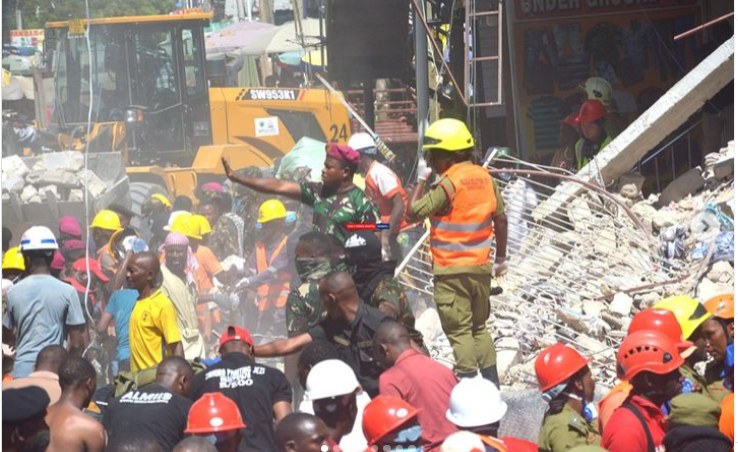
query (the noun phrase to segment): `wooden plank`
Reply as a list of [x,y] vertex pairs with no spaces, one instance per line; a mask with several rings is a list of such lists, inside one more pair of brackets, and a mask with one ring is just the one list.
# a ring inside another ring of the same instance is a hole
[[[680,126],[734,78],[733,64],[734,56],[734,38],[731,37],[680,80],[646,111],[633,122],[576,175],[580,178],[591,183],[595,182],[599,171],[605,184],[609,184],[628,171],[644,156],[667,136]],[[539,221],[564,206],[584,188],[579,184],[568,182],[558,186],[554,194],[533,212],[534,220]]]

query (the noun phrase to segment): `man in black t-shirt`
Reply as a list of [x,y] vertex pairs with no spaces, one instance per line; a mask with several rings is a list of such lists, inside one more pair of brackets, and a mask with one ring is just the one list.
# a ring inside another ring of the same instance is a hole
[[[360,301],[352,276],[345,272],[335,272],[322,279],[319,289],[323,307],[327,312],[326,317],[305,333],[286,339],[279,340],[256,347],[256,356],[263,357],[285,356],[300,350],[312,341],[325,340],[336,346],[340,359],[350,365],[356,374],[363,389],[372,397],[378,395],[378,378],[384,369],[374,359],[372,346],[374,335],[382,321],[390,318],[378,310]],[[422,338],[422,335],[414,330],[409,330],[413,337]],[[422,344],[416,344],[418,350],[422,352]]]
[[165,450],[172,450],[177,443],[183,439],[186,426],[188,413],[192,403],[187,397],[193,377],[193,370],[186,360],[177,356],[171,356],[164,359],[157,367],[156,381],[144,387],[127,393],[113,402],[105,412],[103,423],[108,433],[109,443],[112,447],[122,441],[132,438],[154,439]]
[[220,352],[222,359],[219,363],[212,365],[195,377],[192,387],[191,399],[195,400],[209,392],[220,392],[235,402],[238,406],[246,426],[239,450],[265,452],[277,450],[274,434],[274,425],[291,412],[292,397],[291,386],[283,373],[276,369],[258,364],[254,361],[254,342],[249,330],[236,326],[229,326],[220,339]]

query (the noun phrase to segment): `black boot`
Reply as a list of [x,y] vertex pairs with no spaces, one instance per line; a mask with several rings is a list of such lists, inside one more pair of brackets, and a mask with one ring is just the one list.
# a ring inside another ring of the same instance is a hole
[[463,378],[473,378],[478,376],[478,372],[477,371],[467,372],[460,372],[456,371],[455,373],[458,379],[460,380]]
[[496,365],[492,366],[481,370],[481,374],[483,378],[487,379],[495,384],[499,389],[500,385]]

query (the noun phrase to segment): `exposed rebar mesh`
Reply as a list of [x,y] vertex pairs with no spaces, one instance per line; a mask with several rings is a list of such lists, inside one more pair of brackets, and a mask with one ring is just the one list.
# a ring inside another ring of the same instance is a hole
[[[492,281],[503,289],[503,294],[491,297],[492,311],[487,327],[498,342],[498,357],[508,347],[513,365],[501,375],[503,384],[513,384],[519,388],[535,385],[532,361],[542,348],[557,341],[569,344],[593,358],[592,371],[600,383],[607,384],[615,381],[615,353],[627,329],[632,312],[639,308],[639,295],[658,290],[660,295],[691,292],[697,281],[688,276],[699,273],[701,262],[667,261],[658,255],[658,239],[620,199],[601,188],[589,185],[557,211],[534,222],[533,210],[554,194],[556,184],[563,179],[577,181],[576,176],[557,169],[531,165],[523,161],[498,159],[495,164],[517,169],[489,169],[493,175],[506,172],[515,175],[509,183],[498,179],[508,218],[508,272],[503,281]],[[434,292],[427,232],[417,247],[398,268],[401,282],[429,303]],[[614,295],[621,292],[636,299],[632,309],[626,304],[625,311],[608,308]],[[451,363],[453,356],[445,346],[444,338],[430,347],[433,357]]]

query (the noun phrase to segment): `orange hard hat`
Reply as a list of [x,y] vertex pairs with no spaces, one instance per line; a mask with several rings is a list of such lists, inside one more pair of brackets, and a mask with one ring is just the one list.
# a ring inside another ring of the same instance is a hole
[[580,126],[583,123],[591,123],[596,122],[606,116],[606,112],[602,103],[599,100],[591,99],[584,102],[581,106],[576,121]]
[[224,395],[220,393],[212,392],[214,393],[205,393],[201,398],[194,402],[189,411],[185,433],[192,434],[209,434],[240,429],[246,427],[243,421],[238,407],[235,402]]
[[399,397],[384,395],[377,395],[365,408],[363,412],[362,427],[369,446],[375,445],[384,437],[415,417],[416,417],[420,410],[414,407]]
[[711,298],[704,302],[704,307],[714,316],[728,320],[732,320],[734,317],[734,297],[733,293],[725,293]]
[[624,339],[617,353],[618,374],[623,376],[624,380],[630,380],[638,374],[644,371],[660,374],[667,374],[677,369],[685,362],[680,355],[675,342],[663,334],[653,331],[637,331]]
[[656,309],[650,308],[637,313],[633,318],[628,329],[628,334],[632,334],[638,331],[654,331],[663,334],[674,342],[681,353],[693,347],[693,343],[682,339],[682,330],[676,317],[673,312],[663,309]]
[[542,351],[536,359],[535,364],[535,370],[541,392],[545,392],[566,381],[579,371],[588,365],[589,360],[585,358],[573,348],[560,343],[555,343]]

